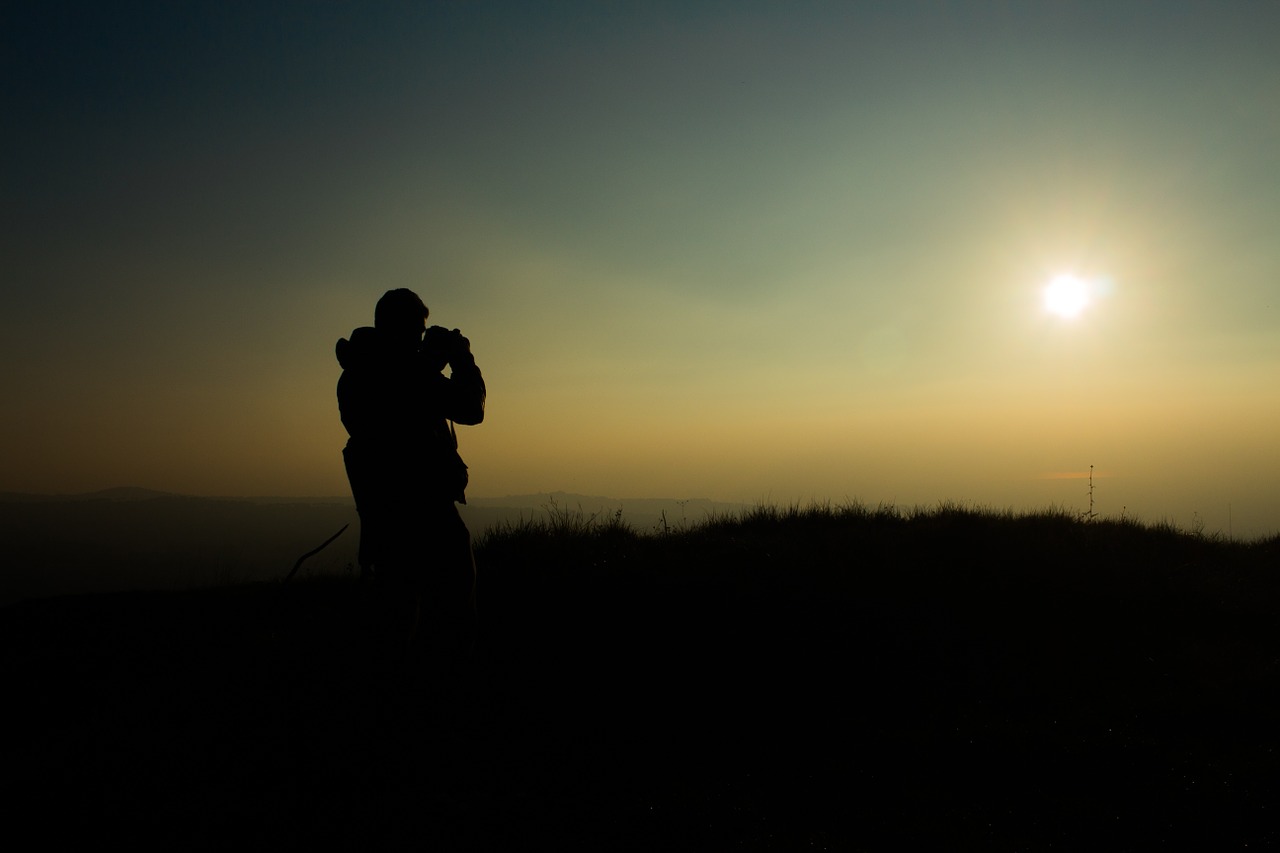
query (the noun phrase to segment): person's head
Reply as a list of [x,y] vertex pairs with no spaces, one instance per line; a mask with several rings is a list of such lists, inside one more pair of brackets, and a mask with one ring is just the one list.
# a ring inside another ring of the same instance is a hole
[[387,291],[376,303],[374,321],[375,327],[395,340],[416,345],[421,340],[429,313],[428,309],[417,294],[405,287]]

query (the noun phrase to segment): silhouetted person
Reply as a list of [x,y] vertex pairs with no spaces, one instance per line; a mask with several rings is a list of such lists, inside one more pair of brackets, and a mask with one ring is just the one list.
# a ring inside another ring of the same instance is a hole
[[363,577],[371,580],[382,607],[382,628],[400,639],[430,643],[432,653],[451,655],[468,649],[473,638],[475,617],[475,566],[468,532],[454,502],[465,502],[466,468],[458,454],[453,423],[475,425],[483,421],[486,389],[467,340],[459,331],[425,326],[429,311],[413,290],[390,290],[377,302],[373,327],[360,327],[336,344],[337,357],[343,371],[336,387],[341,419],[350,437],[342,454],[361,524],[359,560]]

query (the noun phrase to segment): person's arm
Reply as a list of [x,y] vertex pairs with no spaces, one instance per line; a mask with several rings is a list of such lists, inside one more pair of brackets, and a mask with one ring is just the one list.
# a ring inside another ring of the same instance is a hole
[[486,398],[486,387],[481,373],[469,348],[469,341],[464,337],[459,336],[460,346],[450,359],[451,376],[447,380],[447,390],[445,396],[445,416],[455,423],[465,425],[477,425],[483,421]]

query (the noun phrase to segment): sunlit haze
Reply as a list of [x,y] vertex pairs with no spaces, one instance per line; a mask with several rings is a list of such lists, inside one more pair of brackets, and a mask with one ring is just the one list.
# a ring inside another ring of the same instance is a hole
[[1050,281],[1045,290],[1045,308],[1051,313],[1064,318],[1075,318],[1089,305],[1091,295],[1089,283],[1074,275],[1063,274],[1055,277]]
[[476,497],[549,492],[783,503],[816,500],[1087,509],[1090,465],[1097,512],[1253,537],[1280,530],[1280,216],[1279,5],[1270,3],[330,4],[25,4],[4,14],[3,355],[0,490],[68,493],[124,485],[206,495],[346,495],[333,343],[372,319],[374,302],[389,287],[418,290],[436,322],[466,333],[490,388],[486,423],[458,430]]

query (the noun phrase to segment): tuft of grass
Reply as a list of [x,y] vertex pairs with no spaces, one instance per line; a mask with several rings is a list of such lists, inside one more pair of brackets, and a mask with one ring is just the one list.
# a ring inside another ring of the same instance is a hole
[[576,510],[560,506],[552,500],[543,510],[542,516],[500,522],[488,528],[476,538],[476,549],[501,548],[508,542],[532,543],[539,540],[566,543],[617,538],[628,539],[639,535],[623,517],[621,508],[608,514],[595,513],[585,514],[579,506]]

